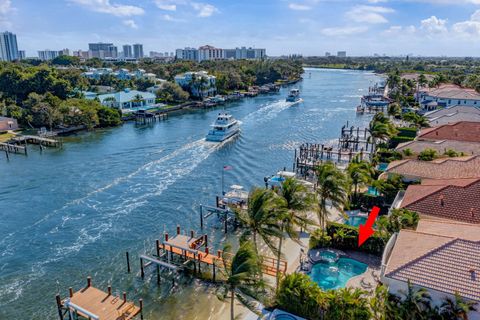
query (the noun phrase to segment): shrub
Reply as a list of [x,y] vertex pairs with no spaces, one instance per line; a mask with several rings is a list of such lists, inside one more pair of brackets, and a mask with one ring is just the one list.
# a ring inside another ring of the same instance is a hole
[[390,139],[389,144],[390,148],[394,148],[398,146],[398,144],[406,142],[412,141],[416,138],[412,137],[400,136],[395,136]]
[[426,149],[421,152],[420,152],[418,156],[418,160],[426,161],[430,161],[436,159],[437,157],[437,153],[435,150],[431,149]]
[[462,153],[457,153],[456,151],[449,149],[445,151],[444,154],[445,155],[449,157],[457,157],[463,155],[463,151]]
[[417,129],[415,128],[404,127],[400,128],[397,128],[398,132],[397,136],[402,137],[408,137],[415,138],[417,134]]
[[324,248],[329,247],[331,246],[332,238],[320,229],[315,229],[312,233],[309,240],[309,247],[312,248]]
[[411,149],[407,148],[402,151],[405,156],[409,156],[413,155],[413,153]]

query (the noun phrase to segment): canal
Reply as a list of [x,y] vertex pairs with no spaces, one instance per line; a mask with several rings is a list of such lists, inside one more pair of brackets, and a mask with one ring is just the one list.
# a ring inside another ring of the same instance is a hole
[[[239,137],[221,147],[205,141],[204,137],[220,109],[193,112],[172,116],[166,121],[143,127],[129,122],[122,127],[85,133],[66,138],[62,150],[49,149],[41,153],[32,145],[28,157],[13,155],[8,163],[2,154],[0,161],[0,319],[55,319],[55,295],[59,290],[64,297],[69,286],[81,287],[88,275],[92,275],[94,284],[102,288],[109,284],[121,291],[127,289],[131,298],[144,297],[147,319],[204,319],[228,305],[219,304],[215,295],[200,294],[212,288],[195,285],[195,280],[182,280],[173,288],[167,285],[157,288],[153,271],[144,282],[135,274],[139,268],[136,256],[153,247],[153,242],[166,230],[173,232],[177,223],[187,230],[199,230],[199,205],[213,202],[216,195],[221,192],[221,178],[223,165],[231,166],[233,170],[225,172],[225,185],[239,184],[247,188],[263,184],[263,177],[274,173],[284,167],[291,168],[294,148],[303,142],[336,143],[341,126],[347,122],[362,126],[368,124],[369,116],[356,116],[355,107],[371,85],[380,79],[374,73],[339,70],[306,69],[303,81],[293,87],[299,87],[304,103],[292,107],[284,101],[289,89],[284,87],[278,94],[264,95],[228,104],[226,108],[241,124],[242,131]],[[221,248],[226,241],[220,229],[207,224],[211,244]],[[131,252],[133,273],[127,275],[124,255],[127,250]]]

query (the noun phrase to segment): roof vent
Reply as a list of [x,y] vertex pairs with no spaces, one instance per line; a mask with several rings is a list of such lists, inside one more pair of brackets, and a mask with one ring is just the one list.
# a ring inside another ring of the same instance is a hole
[[470,210],[471,217],[474,218],[475,216],[474,210],[473,206]]
[[443,208],[444,204],[444,195],[440,195],[439,200],[440,198],[440,204]]

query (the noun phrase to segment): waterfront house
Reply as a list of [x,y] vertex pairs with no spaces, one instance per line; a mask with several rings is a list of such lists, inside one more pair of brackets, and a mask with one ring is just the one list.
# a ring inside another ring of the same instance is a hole
[[438,155],[442,155],[449,150],[452,150],[458,153],[462,153],[465,155],[480,155],[480,143],[476,142],[470,142],[451,140],[415,140],[399,144],[395,149],[397,151],[403,153],[408,149],[412,154],[412,156],[415,156],[427,149],[431,149],[436,151]]
[[438,126],[446,124],[449,124],[461,121],[471,121],[480,122],[480,108],[476,107],[460,106],[455,106],[450,108],[441,109],[426,113],[425,116],[429,122],[431,126]]
[[423,179],[453,179],[476,178],[480,178],[480,156],[470,156],[468,157],[447,158],[432,160],[434,161],[422,161],[414,159],[400,160],[390,162],[384,174],[388,175],[397,174],[402,176],[404,181],[417,181]]
[[122,109],[142,108],[146,108],[150,107],[154,105],[156,96],[149,92],[144,92],[135,90],[125,89],[125,90],[113,93],[98,95],[98,99],[103,105],[115,108]]
[[420,185],[410,185],[398,201],[397,207],[406,209],[417,212],[422,218],[429,217],[452,220],[475,224],[480,224],[480,178],[472,178],[468,179],[424,179]]
[[480,142],[480,122],[468,121],[462,121],[454,123],[442,125],[437,127],[423,129],[419,134],[418,137],[419,140],[451,140],[473,142]]
[[17,130],[19,127],[16,119],[7,117],[0,116],[0,131]]
[[480,94],[475,89],[463,88],[457,85],[451,84],[443,84],[434,88],[420,88],[416,94],[417,100],[424,109],[430,111],[434,109],[427,105],[432,102],[436,102],[436,106],[445,108],[459,105],[473,107],[480,106]]
[[197,72],[188,72],[175,76],[175,82],[191,94],[191,96],[198,98],[203,98],[216,95],[216,77],[208,74],[206,71],[201,71]]
[[[463,299],[480,303],[480,226],[455,222],[420,220],[416,231],[410,230],[402,230],[398,233],[394,234],[387,244],[382,257],[381,282],[387,286],[390,293],[400,296],[407,291],[409,282],[416,288],[426,288],[430,294],[433,305],[439,307],[446,298],[454,299],[456,293]],[[480,311],[473,311],[468,314],[469,319],[480,320]]]

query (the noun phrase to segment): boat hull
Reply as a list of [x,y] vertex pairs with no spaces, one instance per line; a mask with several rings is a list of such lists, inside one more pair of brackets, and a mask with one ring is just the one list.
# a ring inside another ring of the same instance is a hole
[[206,141],[215,142],[222,142],[236,135],[240,132],[240,128],[236,128],[238,129],[233,130],[228,133],[223,135],[217,134],[207,134],[206,139]]

